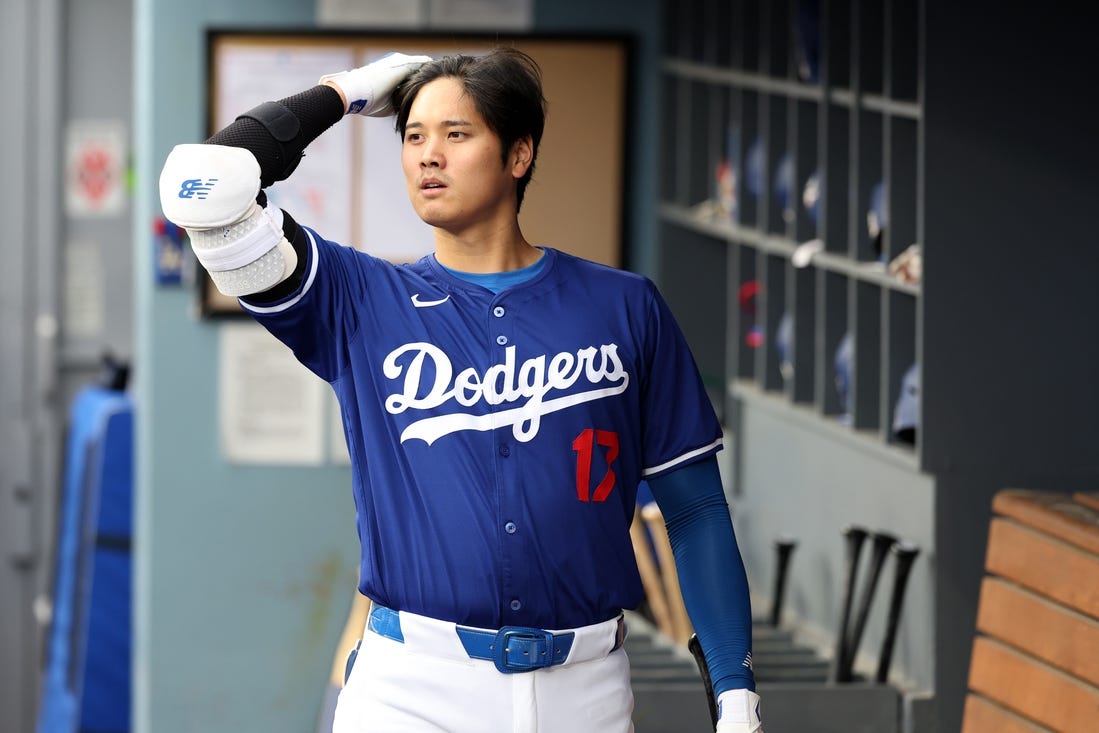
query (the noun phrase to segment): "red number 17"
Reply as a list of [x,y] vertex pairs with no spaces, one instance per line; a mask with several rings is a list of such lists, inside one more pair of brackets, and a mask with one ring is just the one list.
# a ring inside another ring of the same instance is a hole
[[[611,465],[619,454],[619,435],[614,431],[595,430],[590,428],[581,432],[573,441],[572,448],[577,454],[577,494],[581,502],[595,501],[602,502],[606,500],[615,485],[616,477]],[[594,493],[590,493],[591,467],[595,444],[606,448],[605,457],[607,471],[595,489]]]

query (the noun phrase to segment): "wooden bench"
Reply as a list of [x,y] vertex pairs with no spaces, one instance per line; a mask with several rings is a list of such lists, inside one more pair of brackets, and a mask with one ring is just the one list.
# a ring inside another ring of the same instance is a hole
[[986,576],[982,581],[963,720],[962,733],[1030,733],[1048,731],[1070,733],[1099,731],[1099,494],[1069,494],[1007,489],[994,496],[986,559]]

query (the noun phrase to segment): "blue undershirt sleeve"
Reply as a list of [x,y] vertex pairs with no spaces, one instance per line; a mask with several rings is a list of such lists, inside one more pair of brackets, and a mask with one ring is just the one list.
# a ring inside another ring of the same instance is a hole
[[727,690],[744,688],[755,691],[755,680],[750,666],[752,632],[751,611],[746,572],[737,544],[722,485],[716,457],[710,457],[649,481],[649,487],[663,515],[673,552],[684,602],[708,664],[715,696]]

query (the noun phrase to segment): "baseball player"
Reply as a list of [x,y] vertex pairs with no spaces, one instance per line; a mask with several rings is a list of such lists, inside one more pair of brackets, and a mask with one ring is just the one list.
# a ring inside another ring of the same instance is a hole
[[[388,56],[361,68],[329,75],[308,91],[249,110],[203,144],[178,144],[165,162],[159,185],[166,218],[187,229],[195,254],[220,291],[231,296],[337,393],[350,456],[361,549],[360,592],[373,601],[357,657],[336,706],[335,731],[557,731],[602,733],[631,730],[632,696],[622,611],[639,605],[643,593],[629,534],[638,484],[646,480],[666,519],[686,604],[709,666],[723,733],[762,732],[751,664],[751,622],[746,579],[714,456],[722,446],[722,432],[681,332],[655,286],[644,277],[589,262],[523,238],[517,216],[534,167],[546,116],[539,68],[525,53],[502,48],[482,56]],[[327,240],[267,201],[262,189],[290,175],[308,144],[347,114],[396,117],[408,194],[418,215],[434,229],[434,254],[399,266]]]

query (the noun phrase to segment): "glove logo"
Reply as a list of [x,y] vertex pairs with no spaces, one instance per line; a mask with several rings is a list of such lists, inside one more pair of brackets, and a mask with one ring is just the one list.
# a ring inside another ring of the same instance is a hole
[[360,112],[366,105],[367,100],[363,99],[360,99],[350,103],[348,111],[348,114],[356,114]]
[[196,198],[201,200],[206,199],[213,187],[219,179],[215,178],[207,179],[190,179],[184,180],[178,193],[178,197],[182,199],[191,199]]

